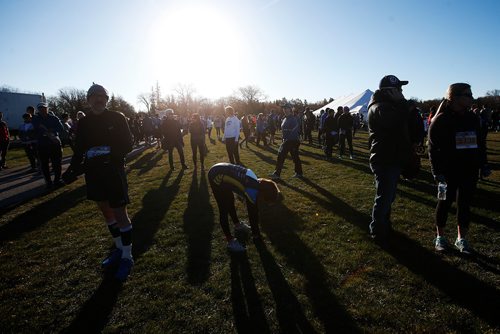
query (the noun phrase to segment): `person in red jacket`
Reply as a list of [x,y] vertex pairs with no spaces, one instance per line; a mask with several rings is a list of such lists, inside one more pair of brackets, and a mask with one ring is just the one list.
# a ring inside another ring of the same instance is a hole
[[8,127],[7,123],[3,120],[3,114],[4,113],[0,112],[0,170],[6,168],[6,156],[8,149],[10,141],[10,136]]

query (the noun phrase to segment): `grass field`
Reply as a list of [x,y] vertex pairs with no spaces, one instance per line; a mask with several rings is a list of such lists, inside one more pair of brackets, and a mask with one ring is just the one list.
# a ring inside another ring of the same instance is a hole
[[[464,257],[454,250],[443,256],[435,253],[433,218],[436,188],[431,179],[428,161],[424,158],[422,171],[418,180],[401,182],[391,215],[396,232],[389,248],[383,249],[372,242],[367,233],[374,193],[373,177],[367,163],[366,132],[355,137],[355,160],[324,161],[318,148],[302,144],[301,149],[305,180],[293,179],[293,163],[288,159],[279,185],[285,196],[282,204],[260,208],[263,243],[250,244],[245,256],[229,256],[219,224],[217,207],[211,194],[205,172],[177,168],[169,173],[166,153],[151,148],[128,164],[131,203],[129,210],[134,226],[134,253],[136,264],[128,281],[120,285],[101,272],[99,265],[113,244],[94,203],[85,200],[85,188],[82,180],[2,213],[0,223],[0,332],[35,332],[226,333],[441,332],[499,333],[500,326],[500,133],[489,134],[489,156],[494,172],[489,181],[480,181],[474,204],[469,240],[478,253],[472,257]],[[240,151],[242,162],[262,177],[274,170],[277,146],[265,149],[252,145]],[[226,160],[225,147],[219,142],[207,142],[210,151],[206,166]],[[455,215],[453,211],[449,218],[448,239],[455,238]],[[186,139],[186,159],[192,168],[189,144]],[[246,219],[244,204],[237,202],[239,213]],[[22,164],[22,154],[11,152],[13,158],[17,154]]]

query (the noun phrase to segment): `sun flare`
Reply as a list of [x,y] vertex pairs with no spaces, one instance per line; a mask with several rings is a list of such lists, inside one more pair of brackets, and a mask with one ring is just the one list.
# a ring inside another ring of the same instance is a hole
[[215,97],[227,94],[233,90],[239,81],[242,74],[246,69],[244,44],[232,18],[213,8],[199,7],[188,7],[167,11],[159,21],[153,24],[151,36],[152,53],[150,56],[152,69],[160,82],[193,84],[196,89],[208,97]]

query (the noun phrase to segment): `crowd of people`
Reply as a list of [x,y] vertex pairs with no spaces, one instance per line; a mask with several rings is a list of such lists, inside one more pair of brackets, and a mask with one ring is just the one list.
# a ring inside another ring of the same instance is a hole
[[[338,158],[344,158],[347,142],[349,157],[353,159],[352,139],[363,120],[357,116],[353,116],[347,106],[323,110],[317,118],[308,107],[303,113],[296,110],[289,104],[284,104],[280,111],[272,111],[267,115],[238,115],[233,107],[225,106],[224,116],[208,117],[195,113],[188,119],[175,114],[174,109],[167,109],[163,118],[147,115],[142,118],[128,118],[105,108],[110,97],[104,87],[94,84],[87,91],[87,101],[91,108],[87,115],[80,111],[75,122],[65,115],[60,119],[50,112],[45,102],[38,103],[36,116],[31,106],[23,116],[24,123],[20,130],[20,137],[34,172],[40,166],[48,188],[61,184],[61,178],[68,184],[84,173],[88,199],[96,202],[117,248],[102,263],[103,268],[117,267],[116,278],[125,281],[132,268],[132,224],[126,210],[129,202],[127,179],[124,167],[125,157],[141,139],[148,145],[154,145],[167,150],[170,169],[174,169],[173,150],[177,151],[182,169],[188,169],[184,152],[184,136],[190,134],[193,167],[205,171],[205,158],[208,151],[205,138],[211,139],[211,131],[215,126],[217,139],[224,143],[227,151],[227,160],[212,166],[208,172],[208,178],[219,209],[219,220],[230,251],[241,252],[246,250],[245,240],[236,237],[237,232],[245,231],[245,225],[239,221],[234,204],[234,192],[246,200],[250,224],[249,228],[255,241],[260,238],[258,223],[258,201],[277,202],[283,197],[275,181],[280,179],[284,164],[289,152],[294,162],[294,178],[304,178],[299,148],[302,141],[314,145],[312,131],[318,129],[317,145],[322,149],[326,160],[332,161],[333,147],[338,144]],[[470,220],[470,208],[478,178],[490,175],[486,157],[486,141],[487,125],[481,112],[472,104],[473,98],[470,85],[461,83],[450,85],[441,105],[431,111],[431,117],[425,119],[413,103],[407,101],[402,92],[408,81],[402,81],[392,74],[382,78],[369,104],[367,118],[370,154],[369,163],[375,179],[375,197],[368,232],[376,242],[386,246],[392,233],[391,210],[400,177],[411,178],[421,168],[416,148],[423,145],[427,131],[431,170],[436,182],[447,185],[444,196],[438,199],[435,214],[436,236],[434,243],[436,251],[445,251],[449,247],[444,232],[449,208],[453,202],[457,201],[457,237],[454,244],[461,252],[468,254],[471,248],[466,238]],[[267,178],[258,178],[252,170],[242,164],[238,151],[252,142],[257,146],[275,145],[275,133],[281,132],[275,168]],[[73,154],[70,166],[61,176],[61,147],[66,144],[72,146]],[[7,127],[0,114],[0,129],[2,154],[1,167],[5,166]],[[230,232],[228,214],[233,221],[235,236]],[[49,161],[52,165],[54,178],[50,178]]]

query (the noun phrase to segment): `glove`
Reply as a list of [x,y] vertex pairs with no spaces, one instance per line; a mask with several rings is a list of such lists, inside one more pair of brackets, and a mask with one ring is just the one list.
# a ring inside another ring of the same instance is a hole
[[439,183],[440,182],[446,182],[446,179],[444,175],[440,174],[438,175],[434,175],[434,180]]
[[77,180],[77,176],[75,172],[70,168],[72,167],[68,167],[68,168],[61,176],[61,177],[65,184],[70,184]]
[[490,176],[491,174],[491,169],[486,163],[480,170],[480,174],[481,178],[486,178]]

